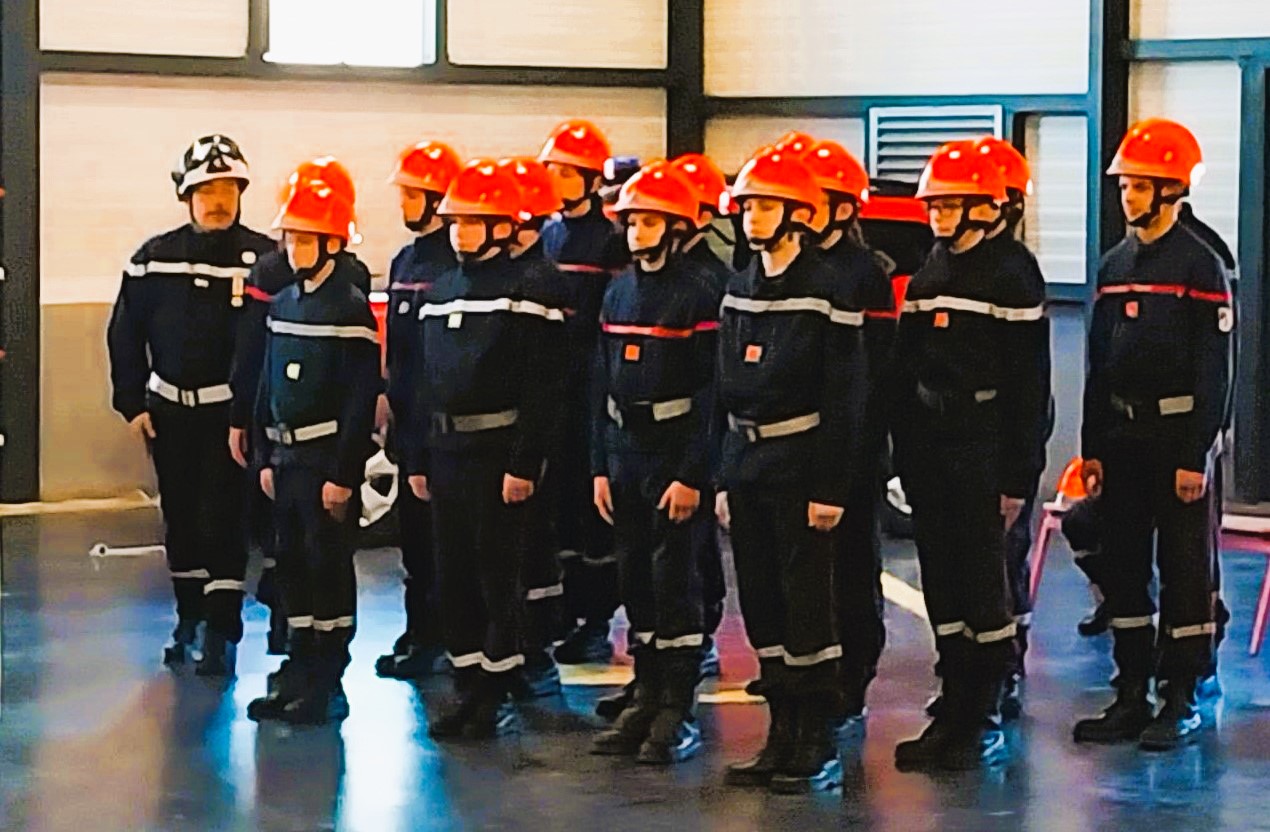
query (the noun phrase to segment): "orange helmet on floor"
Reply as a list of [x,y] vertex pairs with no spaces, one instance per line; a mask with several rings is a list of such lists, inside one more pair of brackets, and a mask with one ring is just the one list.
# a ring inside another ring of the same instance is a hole
[[671,167],[693,187],[700,205],[709,207],[717,211],[721,210],[721,197],[727,189],[725,176],[715,163],[707,156],[700,154],[684,154],[670,161]]
[[945,197],[978,197],[987,198],[997,203],[1005,203],[1008,198],[1005,182],[997,166],[986,156],[978,152],[973,141],[960,141],[946,144],[939,148],[931,158],[921,175],[916,195],[917,199],[930,200]]
[[1202,150],[1193,133],[1181,124],[1166,119],[1152,118],[1134,124],[1123,139],[1106,174],[1114,176],[1130,176],[1178,181],[1188,188],[1199,181],[1204,172]]
[[562,123],[553,130],[539,153],[538,160],[544,163],[555,162],[598,173],[603,171],[606,161],[612,154],[611,147],[603,132],[590,121],[574,119]]
[[1088,496],[1086,486],[1082,477],[1084,461],[1081,457],[1076,457],[1070,461],[1059,478],[1058,491],[1065,499],[1073,501],[1083,500]]
[[500,166],[496,160],[486,158],[470,161],[453,179],[438,209],[438,214],[442,216],[466,216],[507,218],[513,222],[518,222],[523,208],[519,185],[511,173]]
[[403,150],[399,156],[396,166],[389,180],[391,184],[444,194],[462,166],[462,159],[449,145],[435,141],[422,141]]
[[975,141],[975,146],[979,153],[989,158],[997,167],[1005,181],[1006,187],[1030,197],[1035,191],[1029,163],[1020,151],[1011,143],[993,136],[985,136]]
[[869,197],[869,176],[862,164],[840,144],[825,140],[815,144],[802,156],[802,161],[812,173],[820,187],[826,191],[840,193],[851,197],[858,203],[867,202]]
[[773,146],[778,149],[791,151],[796,155],[804,155],[817,143],[817,139],[804,132],[791,130],[779,139]]
[[331,185],[321,180],[310,180],[299,183],[294,187],[275,218],[272,227],[276,230],[311,233],[339,238],[347,243],[350,239],[353,220],[353,206]]
[[561,210],[565,206],[557,192],[553,178],[542,163],[530,157],[507,158],[498,162],[498,166],[510,174],[515,180],[520,190],[521,202],[521,210],[520,219],[527,220],[549,216]]
[[822,191],[811,171],[793,152],[770,147],[760,151],[741,168],[731,189],[731,198],[736,204],[747,198],[772,198],[814,207],[820,203]]
[[620,214],[632,211],[643,211],[656,212],[695,222],[700,212],[700,202],[697,191],[691,183],[677,171],[670,162],[660,161],[645,166],[623,185],[614,208],[615,213]]

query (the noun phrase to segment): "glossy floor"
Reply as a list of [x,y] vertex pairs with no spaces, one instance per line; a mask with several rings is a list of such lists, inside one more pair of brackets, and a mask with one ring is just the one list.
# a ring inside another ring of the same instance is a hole
[[[346,681],[353,714],[340,728],[293,730],[250,723],[242,713],[277,662],[263,654],[264,610],[252,603],[237,683],[223,688],[157,667],[157,652],[171,624],[164,564],[156,557],[89,559],[93,542],[148,543],[158,538],[151,512],[8,520],[4,525],[3,675],[0,679],[0,828],[40,830],[369,830],[377,832],[418,829],[711,830],[859,828],[905,832],[932,830],[1270,830],[1270,679],[1265,660],[1246,657],[1247,637],[1265,555],[1231,552],[1226,557],[1227,595],[1236,617],[1221,659],[1226,699],[1205,717],[1211,727],[1198,745],[1172,754],[1144,755],[1131,748],[1078,748],[1069,741],[1071,721],[1107,700],[1107,641],[1079,639],[1073,625],[1087,607],[1087,596],[1066,552],[1055,546],[1037,615],[1025,720],[1011,733],[1014,761],[998,771],[943,777],[897,773],[891,763],[894,743],[921,728],[920,706],[930,689],[930,641],[925,621],[888,604],[890,643],[878,683],[871,689],[868,737],[845,748],[846,788],[811,798],[776,797],[722,786],[722,766],[755,750],[765,723],[765,707],[752,704],[714,704],[701,707],[708,749],[699,759],[671,770],[653,770],[587,754],[594,698],[611,688],[571,685],[564,700],[525,709],[526,732],[517,740],[439,747],[426,737],[427,719],[449,696],[443,679],[420,688],[375,678],[371,664],[402,626],[394,552],[373,551],[360,554],[361,604],[354,660]],[[734,613],[724,629],[724,689],[736,689],[754,668]],[[905,580],[917,581],[908,546],[889,544],[888,567]]]

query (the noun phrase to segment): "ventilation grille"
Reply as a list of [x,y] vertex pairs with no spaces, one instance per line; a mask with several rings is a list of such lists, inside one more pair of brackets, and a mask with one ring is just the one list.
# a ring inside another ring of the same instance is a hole
[[870,108],[869,113],[869,158],[870,176],[916,183],[928,159],[938,147],[947,142],[990,135],[1001,137],[1003,133],[1003,108],[997,105]]

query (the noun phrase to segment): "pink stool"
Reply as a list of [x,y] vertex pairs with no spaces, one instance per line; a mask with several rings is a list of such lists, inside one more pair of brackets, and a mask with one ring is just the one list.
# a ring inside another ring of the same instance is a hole
[[1266,634],[1267,625],[1270,621],[1270,540],[1252,535],[1224,532],[1222,536],[1223,549],[1227,550],[1257,553],[1267,556],[1267,565],[1264,573],[1250,638],[1249,656],[1258,656]]

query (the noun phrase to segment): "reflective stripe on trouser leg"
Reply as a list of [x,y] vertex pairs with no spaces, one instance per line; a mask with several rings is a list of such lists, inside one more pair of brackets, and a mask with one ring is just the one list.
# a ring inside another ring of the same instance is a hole
[[506,464],[505,453],[434,451],[430,479],[442,615],[445,645],[456,662],[472,660],[488,673],[513,671],[524,663],[520,622],[526,599],[520,581],[524,526],[536,503],[532,500],[518,506],[506,506],[500,496]]
[[1161,679],[1182,681],[1205,676],[1212,667],[1214,639],[1218,629],[1215,620],[1213,549],[1216,534],[1213,527],[1216,511],[1213,505],[1214,495],[1211,487],[1200,501],[1187,505],[1175,499],[1165,502],[1158,510],[1157,554],[1160,594],[1159,674]]
[[673,478],[676,454],[609,454],[615,523],[613,528],[620,596],[635,632],[654,632],[653,647],[659,651],[700,651],[705,641],[699,550],[705,545],[705,536],[713,525],[703,505],[691,520],[674,524],[656,504]]

